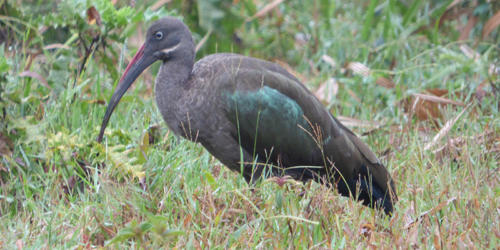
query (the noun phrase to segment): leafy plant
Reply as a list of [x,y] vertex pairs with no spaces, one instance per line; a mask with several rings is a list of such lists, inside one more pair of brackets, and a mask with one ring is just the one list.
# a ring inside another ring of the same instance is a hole
[[[132,247],[141,248],[366,248],[377,246],[384,248],[490,248],[498,245],[498,178],[499,98],[498,1],[415,1],[393,0],[363,1],[318,0],[314,1],[207,0],[187,1],[23,0],[0,0],[0,234],[0,248],[87,248],[108,246],[116,248]],[[152,98],[151,74],[147,71],[118,107],[102,144],[95,142],[107,100],[122,71],[140,42],[147,25],[166,14],[183,18],[199,47],[197,58],[216,52],[235,52],[279,63],[305,83],[344,125],[348,126],[374,149],[394,177],[400,199],[390,220],[315,182],[297,183],[286,177],[270,178],[250,188],[237,173],[231,172],[198,145],[174,137],[165,126]]]

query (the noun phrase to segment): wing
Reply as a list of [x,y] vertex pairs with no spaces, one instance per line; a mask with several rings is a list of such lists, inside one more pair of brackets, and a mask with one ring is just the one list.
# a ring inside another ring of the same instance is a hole
[[226,93],[224,98],[227,100],[227,116],[237,129],[234,135],[245,150],[261,157],[265,156],[267,159],[259,159],[286,166],[309,165],[321,165],[321,158],[320,149],[316,142],[310,133],[309,125],[305,117],[303,108],[296,102],[276,89],[265,85],[255,90],[236,90],[233,92]]
[[344,126],[329,113],[315,96],[291,74],[276,64],[252,58],[237,56],[229,56],[222,69],[217,74],[219,84],[225,85],[220,96],[224,103],[227,116],[237,129],[234,137],[240,141],[240,145],[248,151],[260,156],[265,155],[274,162],[278,162],[286,166],[309,165],[328,165],[332,162],[344,177],[354,179],[359,175],[367,175],[369,171],[375,182],[385,193],[389,190],[389,185],[393,188],[392,181],[388,172],[368,146],[357,137],[354,133]]

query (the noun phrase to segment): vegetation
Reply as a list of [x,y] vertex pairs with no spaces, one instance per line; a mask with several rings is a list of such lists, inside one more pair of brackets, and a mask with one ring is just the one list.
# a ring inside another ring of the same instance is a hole
[[[0,0],[0,235],[0,248],[87,248],[103,246],[141,248],[173,247],[180,248],[363,248],[371,247],[474,248],[496,248],[500,243],[500,188],[499,184],[500,134],[499,90],[500,86],[500,4],[495,1],[317,0],[313,1],[209,0],[188,1],[68,0],[47,1],[35,0]],[[399,199],[392,217],[385,216],[314,182],[300,183],[283,177],[264,180],[251,189],[237,173],[229,171],[200,146],[173,136],[166,127],[153,101],[153,81],[158,65],[138,79],[134,89],[125,95],[112,118],[103,145],[95,142],[107,101],[127,63],[140,44],[147,25],[157,18],[168,15],[184,18],[199,46],[198,57],[217,52],[236,52],[277,62],[299,77],[344,124],[350,127],[366,141],[388,167],[396,183]]]

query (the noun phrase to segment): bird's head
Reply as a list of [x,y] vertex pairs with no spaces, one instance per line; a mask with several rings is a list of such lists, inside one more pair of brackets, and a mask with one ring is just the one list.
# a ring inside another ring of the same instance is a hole
[[168,17],[157,20],[150,26],[146,34],[145,43],[139,49],[126,68],[115,91],[110,100],[102,123],[100,132],[97,141],[101,142],[106,127],[110,117],[114,109],[124,94],[140,74],[153,63],[160,60],[164,62],[170,61],[176,59],[181,63],[185,61],[192,64],[194,57],[194,46],[190,31],[183,22],[175,18]]

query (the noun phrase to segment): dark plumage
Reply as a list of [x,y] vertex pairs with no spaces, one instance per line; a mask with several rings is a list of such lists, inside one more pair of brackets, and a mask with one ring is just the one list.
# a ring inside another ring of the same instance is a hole
[[195,52],[190,30],[180,21],[173,18],[164,18],[155,22],[147,31],[145,44],[141,47],[126,69],[118,87],[109,102],[98,139],[100,142],[110,116],[122,96],[142,71],[155,61],[161,60],[163,63],[156,79],[156,102],[166,123],[175,134],[202,144],[207,150],[229,168],[242,174],[248,182],[254,182],[262,176],[275,175],[289,175],[296,179],[304,181],[311,179],[336,186],[340,193],[346,196],[359,192],[359,198],[366,206],[381,206],[388,215],[393,212],[393,202],[397,199],[392,179],[386,169],[366,144],[328,112],[314,95],[294,76],[274,63],[235,54],[216,54],[208,56],[194,63]]

